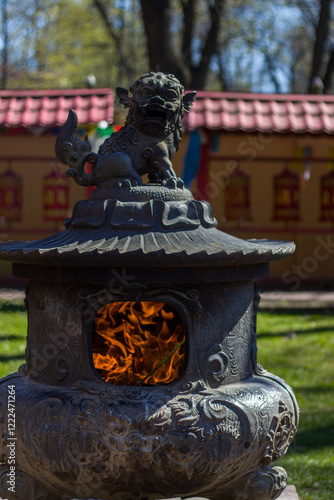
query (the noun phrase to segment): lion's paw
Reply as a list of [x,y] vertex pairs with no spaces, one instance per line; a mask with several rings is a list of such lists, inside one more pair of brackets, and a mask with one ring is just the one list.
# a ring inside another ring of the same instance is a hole
[[124,180],[119,182],[119,187],[123,187],[128,188],[135,187],[139,185],[139,182],[135,179],[126,179]]
[[162,185],[168,188],[172,188],[174,189],[176,188],[183,189],[184,185],[184,183],[182,179],[181,178],[171,177],[167,179],[165,179],[162,181]]
[[177,179],[173,177],[169,178],[162,181],[162,185],[168,188],[172,188],[175,189],[177,185]]

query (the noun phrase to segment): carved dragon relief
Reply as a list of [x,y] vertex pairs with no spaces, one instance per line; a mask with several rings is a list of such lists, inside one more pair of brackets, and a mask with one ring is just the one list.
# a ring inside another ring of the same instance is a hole
[[[150,182],[162,184],[168,187],[183,187],[183,181],[176,178],[171,161],[178,148],[182,133],[182,120],[185,112],[189,111],[196,96],[196,92],[184,93],[184,88],[174,76],[151,72],[140,77],[129,90],[117,87],[116,91],[121,103],[129,109],[126,124],[109,138],[101,145],[98,154],[92,152],[88,137],[83,141],[76,137],[77,117],[74,111],[70,110],[68,118],[58,135],[56,143],[56,154],[59,160],[71,167],[66,171],[67,175],[73,177],[78,184],[87,186],[94,185],[102,189],[106,189],[121,185],[129,187],[142,184],[142,175],[148,174]],[[89,175],[85,170],[86,163],[91,163],[92,171]]]

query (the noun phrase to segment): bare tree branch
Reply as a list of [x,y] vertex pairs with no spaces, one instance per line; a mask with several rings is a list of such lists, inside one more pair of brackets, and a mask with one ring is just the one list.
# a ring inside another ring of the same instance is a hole
[[123,5],[118,16],[119,27],[116,31],[111,20],[111,17],[108,13],[107,5],[101,0],[92,0],[93,4],[100,14],[105,25],[109,38],[114,42],[117,49],[118,57],[118,77],[122,82],[126,75],[130,81],[133,74],[132,62],[125,54],[126,29],[125,22],[125,9]]
[[218,38],[225,1],[226,0],[216,0],[212,1],[208,0],[208,6],[211,24],[208,32],[207,37],[201,52],[201,58],[199,66],[193,69],[192,74],[192,87],[202,89],[204,86],[208,73],[211,60],[213,55],[217,54],[218,50]]
[[269,75],[277,93],[282,93],[281,86],[277,78],[276,73],[277,70],[276,55],[271,53],[271,49],[264,43],[256,43],[250,40],[249,39],[248,44],[252,46],[261,52],[264,58],[266,65],[266,70]]
[[219,77],[221,86],[224,91],[228,91],[231,90],[229,82],[226,74],[226,70],[224,62],[222,55],[221,54],[218,58]]
[[314,14],[310,5],[306,0],[295,0],[295,2],[297,6],[300,10],[305,20],[312,25],[315,30],[316,30],[317,26],[317,21],[315,18]]
[[281,93],[281,87],[277,78],[275,70],[276,70],[276,65],[274,60],[274,56],[273,58],[268,51],[264,52],[264,51],[261,52],[263,53],[266,63],[266,64],[270,78],[274,86],[277,93]]
[[99,12],[103,20],[109,36],[113,40],[117,43],[119,43],[119,37],[117,33],[115,31],[111,22],[110,22],[106,6],[103,1],[104,0],[92,0],[92,3]]

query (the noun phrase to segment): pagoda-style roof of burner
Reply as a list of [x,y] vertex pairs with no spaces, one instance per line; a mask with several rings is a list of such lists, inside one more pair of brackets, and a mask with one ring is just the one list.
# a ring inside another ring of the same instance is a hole
[[[12,242],[0,245],[0,254],[2,259],[24,264],[55,266],[139,266],[145,267],[178,266],[233,266],[259,264],[280,259],[294,252],[295,246],[292,242],[283,242],[263,240],[243,240],[216,229],[216,221],[212,216],[210,205],[206,202],[194,200],[188,190],[176,188],[172,189],[155,186],[141,186],[128,189],[128,198],[141,194],[142,201],[122,201],[115,199],[84,201],[78,202],[74,208],[73,215],[66,223],[66,229],[44,240],[28,242]],[[155,198],[143,199],[149,193],[151,198],[155,192]]]

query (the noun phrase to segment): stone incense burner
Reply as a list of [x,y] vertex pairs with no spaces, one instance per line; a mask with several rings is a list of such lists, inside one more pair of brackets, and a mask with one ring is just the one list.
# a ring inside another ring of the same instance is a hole
[[[269,465],[285,454],[297,428],[298,409],[292,390],[284,381],[264,370],[256,361],[256,315],[259,298],[254,279],[268,274],[270,261],[282,258],[294,251],[293,243],[236,239],[218,230],[209,203],[195,200],[174,173],[171,160],[180,140],[182,115],[190,109],[195,93],[186,94],[174,76],[151,73],[140,78],[129,92],[118,88],[119,99],[129,108],[127,124],[102,145],[98,154],[91,153],[88,141],[79,141],[75,136],[76,117],[72,112],[57,139],[56,153],[69,167],[68,174],[82,185],[97,185],[89,200],[77,203],[64,231],[42,241],[1,244],[1,258],[12,261],[14,275],[30,279],[27,290],[28,326],[26,365],[0,382],[1,421],[0,496],[12,500],[63,500],[75,497],[109,500],[135,500],[199,496],[214,500],[272,500],[278,497],[287,483],[284,468]],[[15,492],[8,490],[10,465],[10,435],[6,416],[9,386],[16,388]],[[86,174],[86,162],[92,163],[92,174]],[[141,177],[148,174],[149,183],[143,185]]]

